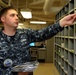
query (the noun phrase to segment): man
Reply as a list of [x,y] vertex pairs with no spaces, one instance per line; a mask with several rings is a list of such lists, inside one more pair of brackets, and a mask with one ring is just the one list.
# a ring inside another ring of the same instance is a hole
[[[0,31],[0,75],[12,75],[11,68],[16,65],[23,63],[27,62],[25,61],[30,61],[30,57],[29,50],[30,46],[28,45],[32,42],[36,42],[43,41],[52,37],[58,33],[58,32],[63,30],[66,25],[68,26],[72,25],[76,18],[76,14],[71,14],[61,19],[58,23],[51,25],[47,26],[49,27],[44,28],[41,30],[24,29],[16,29],[18,26],[19,21],[18,16],[18,14],[14,8],[9,6],[10,7],[7,7],[1,10],[0,13],[0,19],[4,27],[4,29],[3,27]],[[7,65],[7,60],[10,63],[8,64]]]

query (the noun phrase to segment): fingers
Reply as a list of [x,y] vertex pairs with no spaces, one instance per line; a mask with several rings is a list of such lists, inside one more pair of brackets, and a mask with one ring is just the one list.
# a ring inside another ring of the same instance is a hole
[[68,15],[62,19],[60,21],[60,26],[62,27],[72,25],[76,19],[76,14],[70,14]]
[[74,22],[76,19],[76,15],[74,15],[72,21]]
[[76,19],[76,16],[74,16],[74,19]]
[[76,16],[76,12],[75,14],[70,14],[70,16],[75,17]]
[[71,16],[73,19],[74,21],[76,18],[76,14],[72,14]]
[[66,18],[67,21],[74,21],[76,18],[76,14],[69,14]]

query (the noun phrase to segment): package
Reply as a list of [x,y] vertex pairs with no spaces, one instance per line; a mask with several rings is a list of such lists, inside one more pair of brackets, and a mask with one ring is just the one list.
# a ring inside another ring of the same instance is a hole
[[38,67],[39,63],[38,61],[31,61],[33,62],[28,62],[21,64],[18,65],[13,67],[12,70],[12,72],[32,72]]

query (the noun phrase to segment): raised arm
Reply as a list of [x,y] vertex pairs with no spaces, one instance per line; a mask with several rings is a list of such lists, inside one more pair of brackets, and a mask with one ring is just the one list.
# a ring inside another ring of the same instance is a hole
[[34,31],[32,29],[31,34],[32,35],[30,35],[33,41],[42,41],[50,38],[57,34],[58,32],[63,30],[65,26],[68,26],[73,25],[73,24],[76,19],[76,14],[71,14],[69,15],[68,15],[63,18],[58,22],[52,25],[50,25],[47,27],[40,30]]

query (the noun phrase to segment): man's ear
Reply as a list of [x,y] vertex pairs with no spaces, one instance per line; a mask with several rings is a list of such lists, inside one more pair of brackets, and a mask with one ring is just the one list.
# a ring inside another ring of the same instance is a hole
[[2,23],[3,22],[5,21],[5,17],[3,15],[1,18]]

